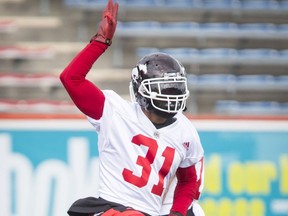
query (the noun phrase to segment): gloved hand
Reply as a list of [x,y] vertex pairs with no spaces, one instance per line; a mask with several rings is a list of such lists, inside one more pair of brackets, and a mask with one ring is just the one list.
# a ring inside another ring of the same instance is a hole
[[94,40],[97,41],[104,43],[110,46],[112,43],[112,39],[115,32],[117,23],[118,7],[119,6],[118,3],[113,3],[113,0],[108,0],[108,4],[107,4],[105,9],[103,12],[101,21],[96,35],[92,37],[91,41],[90,42]]

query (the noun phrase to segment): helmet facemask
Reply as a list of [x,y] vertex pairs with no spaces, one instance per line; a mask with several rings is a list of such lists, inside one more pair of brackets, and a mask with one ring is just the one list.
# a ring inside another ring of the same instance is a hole
[[181,76],[177,77],[178,76],[172,77],[158,78],[146,79],[142,81],[139,87],[138,92],[140,94],[144,97],[150,100],[151,105],[156,109],[165,112],[171,113],[175,113],[179,111],[184,109],[186,105],[186,101],[189,95],[189,92],[187,88],[186,78]]

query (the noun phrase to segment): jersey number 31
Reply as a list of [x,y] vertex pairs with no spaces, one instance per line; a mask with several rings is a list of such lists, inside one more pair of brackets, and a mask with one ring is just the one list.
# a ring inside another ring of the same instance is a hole
[[[151,165],[154,162],[158,148],[157,141],[153,139],[140,134],[133,137],[132,143],[139,146],[143,145],[149,148],[145,157],[139,156],[138,155],[136,164],[142,167],[142,172],[141,176],[134,175],[132,171],[128,169],[124,168],[122,173],[124,180],[140,188],[144,187],[148,183],[149,177],[151,173]],[[158,173],[159,178],[158,183],[153,185],[151,192],[156,195],[161,196],[163,192],[164,188],[163,189],[164,180],[170,169],[172,164],[175,152],[175,149],[170,147],[166,147],[162,154],[163,158],[164,156],[164,161]]]

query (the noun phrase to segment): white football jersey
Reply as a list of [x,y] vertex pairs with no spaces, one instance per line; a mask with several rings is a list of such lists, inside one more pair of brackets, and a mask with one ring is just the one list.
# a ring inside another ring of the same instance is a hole
[[129,102],[123,99],[113,91],[109,90],[103,91],[105,98],[105,102],[102,117],[98,120],[87,117],[91,124],[95,127],[98,134],[98,145],[100,162],[99,189],[99,196],[107,200],[128,206],[151,215],[159,215],[166,189],[170,180],[175,174],[178,167],[184,168],[196,163],[203,157],[203,149],[197,131],[188,119],[181,113],[176,115],[177,121],[163,128],[157,129],[144,113],[138,104]]

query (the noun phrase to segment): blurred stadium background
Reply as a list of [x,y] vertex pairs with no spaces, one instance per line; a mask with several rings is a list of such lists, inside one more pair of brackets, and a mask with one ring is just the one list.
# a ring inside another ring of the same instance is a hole
[[[183,63],[188,74],[189,88],[191,94],[187,108],[199,131],[207,157],[206,185],[201,202],[207,216],[249,216],[276,216],[288,215],[288,54],[288,0],[118,0],[120,7],[118,17],[119,22],[112,45],[93,67],[88,77],[104,89],[113,89],[129,100],[128,87],[131,69],[142,56],[153,51],[162,51],[172,54]],[[81,169],[97,169],[97,151],[94,146],[97,138],[93,130],[85,124],[85,119],[72,103],[59,81],[58,75],[70,61],[85,45],[96,32],[106,0],[0,0],[0,215],[7,216],[45,215],[50,216],[61,216],[71,201],[85,194],[93,195],[95,190],[93,182],[97,182],[96,174],[87,174]]]
[[[111,88],[128,98],[128,86],[131,69],[142,56],[149,52],[159,50],[170,53],[176,57],[184,64],[189,75],[189,80],[191,96],[188,106],[189,112],[195,114],[254,115],[288,115],[288,0],[282,0],[130,0],[119,0],[120,5],[119,20],[115,38],[111,47],[96,64],[91,75],[93,80],[103,88]],[[65,112],[77,112],[73,106],[69,108],[69,99],[58,80],[58,75],[75,55],[96,32],[105,0],[1,0],[0,38],[1,36],[0,59],[1,63],[0,70],[0,112],[59,112],[59,107],[63,108]]]

